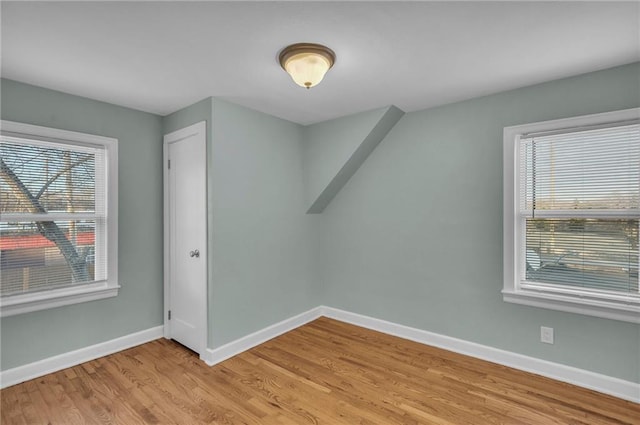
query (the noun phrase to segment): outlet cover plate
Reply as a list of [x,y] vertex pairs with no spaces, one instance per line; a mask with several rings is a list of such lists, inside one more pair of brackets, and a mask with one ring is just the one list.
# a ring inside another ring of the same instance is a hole
[[550,327],[546,327],[542,326],[540,329],[540,339],[541,343],[554,344],[554,329]]

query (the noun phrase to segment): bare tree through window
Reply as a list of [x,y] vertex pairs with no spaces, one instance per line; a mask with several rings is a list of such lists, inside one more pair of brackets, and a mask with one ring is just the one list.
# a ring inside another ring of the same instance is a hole
[[[91,261],[94,256],[95,221],[83,215],[96,213],[96,184],[95,154],[83,149],[67,149],[43,145],[14,143],[4,140],[0,144],[0,213],[3,217],[0,222],[0,239],[2,243],[2,294],[14,293],[46,288],[93,281]],[[67,275],[57,267],[47,267],[52,250],[66,262]],[[12,217],[31,216],[40,218],[30,221],[19,220],[13,221]],[[21,269],[21,278],[8,272],[12,269]],[[31,271],[37,274],[38,269],[45,276],[28,278]]]

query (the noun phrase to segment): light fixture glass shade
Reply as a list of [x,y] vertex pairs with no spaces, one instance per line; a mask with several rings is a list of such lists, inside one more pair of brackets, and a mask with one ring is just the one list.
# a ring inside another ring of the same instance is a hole
[[292,56],[285,62],[284,67],[286,71],[290,74],[294,82],[300,86],[308,88],[315,86],[321,81],[328,70],[331,66],[330,62],[325,57],[312,53],[301,53]]
[[321,81],[328,70],[333,66],[335,59],[335,54],[329,49],[321,45],[306,43],[299,43],[287,47],[281,52],[279,60],[281,65],[290,75],[295,83],[302,87],[309,88],[313,87]]

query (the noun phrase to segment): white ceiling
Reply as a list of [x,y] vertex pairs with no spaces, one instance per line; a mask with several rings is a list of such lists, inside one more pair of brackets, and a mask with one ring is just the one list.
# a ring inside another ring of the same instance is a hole
[[[205,97],[215,96],[292,121],[306,124],[393,104],[407,112],[640,60],[640,2],[631,2],[297,2],[12,2],[2,1],[1,20],[2,51],[1,76],[166,116]],[[337,54],[336,64],[320,85],[308,91],[295,85],[276,62],[278,52],[286,45],[298,42],[319,42],[332,48]]]

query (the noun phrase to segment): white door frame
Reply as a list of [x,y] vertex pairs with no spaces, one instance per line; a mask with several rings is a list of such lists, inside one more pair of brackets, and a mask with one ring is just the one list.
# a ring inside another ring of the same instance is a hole
[[[171,339],[171,330],[169,318],[169,307],[171,304],[171,297],[170,242],[170,213],[169,190],[169,145],[200,133],[204,134],[202,150],[205,154],[202,158],[206,166],[206,127],[206,121],[202,121],[197,123],[170,133],[165,135],[163,141],[163,222],[164,234],[163,238],[164,260],[163,272],[164,290],[164,321],[163,334],[165,338]],[[208,327],[208,296],[204,300],[206,313],[204,323],[201,324],[201,348],[200,359],[204,361],[207,347]],[[207,246],[205,246],[201,254],[205,262],[205,268],[208,268]],[[206,215],[205,217],[205,232],[207,232]],[[206,191],[207,183],[205,180],[205,193],[202,195],[206,196]]]

